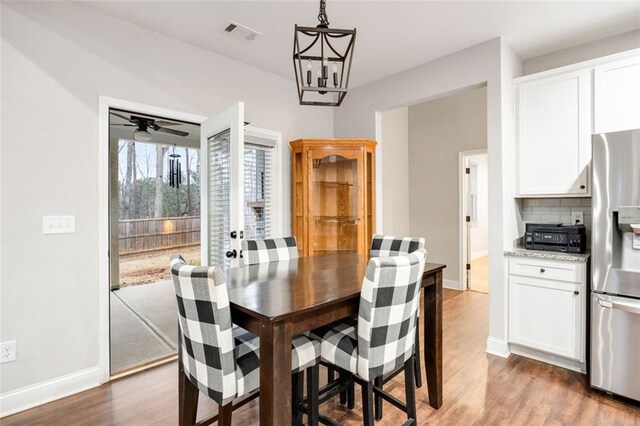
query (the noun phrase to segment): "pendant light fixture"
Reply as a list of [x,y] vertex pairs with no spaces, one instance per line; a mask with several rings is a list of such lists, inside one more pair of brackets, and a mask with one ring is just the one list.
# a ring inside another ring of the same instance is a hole
[[293,55],[293,60],[300,105],[340,106],[347,92],[356,34],[356,29],[330,29],[326,9],[326,0],[320,0],[320,8],[318,16],[319,24],[315,27],[307,27],[295,26]]
[[174,188],[179,189],[182,177],[181,176],[181,164],[179,160],[181,157],[181,155],[175,153],[175,145],[174,145],[172,154],[169,155],[170,159],[169,160],[169,185]]

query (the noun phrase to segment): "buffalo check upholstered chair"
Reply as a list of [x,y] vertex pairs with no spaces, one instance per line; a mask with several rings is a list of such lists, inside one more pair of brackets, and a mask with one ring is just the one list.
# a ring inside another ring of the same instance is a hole
[[[402,255],[412,253],[420,249],[425,249],[425,238],[401,237],[378,235],[377,234],[372,237],[372,241],[370,249],[370,257],[385,257]],[[414,370],[416,387],[422,388],[422,375],[420,357],[420,340],[419,321],[416,325],[416,340],[415,363]],[[382,418],[382,401],[380,397],[376,397],[375,404],[375,416],[378,421]],[[383,377],[377,380],[376,386],[382,387],[385,380]],[[391,375],[385,379],[390,380],[395,375]]]
[[[374,392],[378,395],[406,412],[409,422],[417,423],[416,418],[414,375],[415,330],[420,299],[420,287],[426,259],[426,251],[422,248],[414,252],[403,256],[387,257],[375,257],[370,259],[362,286],[358,316],[314,330],[312,335],[321,341],[321,360],[351,374],[351,378],[362,386],[364,425],[373,425],[374,420],[373,405]],[[379,386],[374,386],[375,380],[399,369],[404,369],[406,398],[406,405],[384,392]]]
[[289,260],[298,258],[298,251],[295,237],[286,237],[282,238],[255,240],[242,240],[242,250],[244,265],[249,265],[279,261]]
[[[173,255],[170,266],[177,300],[179,331],[179,425],[192,425],[196,423],[198,395],[200,391],[219,404],[218,425],[231,424],[233,409],[258,396],[260,378],[259,337],[239,327],[232,324],[229,299],[222,269],[218,266],[207,267],[187,265],[181,256]],[[319,344],[304,336],[294,336],[292,344],[292,372],[294,376],[308,369],[314,372],[313,378],[317,384],[319,353]],[[317,404],[313,407],[314,401],[309,401],[310,423],[317,423]],[[241,397],[245,397],[234,407],[233,400]]]

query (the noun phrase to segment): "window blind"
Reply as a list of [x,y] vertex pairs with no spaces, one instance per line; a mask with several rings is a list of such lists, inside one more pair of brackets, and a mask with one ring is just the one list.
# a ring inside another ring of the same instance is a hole
[[273,145],[245,142],[244,159],[244,239],[261,239],[273,237],[274,219],[274,196]]
[[225,249],[230,247],[230,206],[231,200],[230,195],[231,165],[229,135],[229,130],[210,138],[208,142],[208,194],[209,203],[208,207],[209,223],[209,265],[217,264],[226,267],[230,267],[230,261],[225,255]]

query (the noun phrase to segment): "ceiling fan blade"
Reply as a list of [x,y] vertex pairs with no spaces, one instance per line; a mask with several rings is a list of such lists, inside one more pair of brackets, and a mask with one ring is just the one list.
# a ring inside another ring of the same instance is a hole
[[172,122],[160,120],[156,120],[158,121],[154,121],[154,125],[155,124],[162,127],[169,126],[174,126],[182,124],[180,123]]
[[159,127],[159,125],[156,129],[155,127],[154,130],[171,134],[184,137],[189,135],[189,133],[187,132],[167,128]]
[[124,116],[120,114],[116,113],[112,111],[110,111],[110,114],[116,116],[125,120],[131,122],[135,123],[135,121],[134,121],[129,117]]
[[137,125],[135,124],[110,124],[111,126],[115,126],[132,127],[137,127]]

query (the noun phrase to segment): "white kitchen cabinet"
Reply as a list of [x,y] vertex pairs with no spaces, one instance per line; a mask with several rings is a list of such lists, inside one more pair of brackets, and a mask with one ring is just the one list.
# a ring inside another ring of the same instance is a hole
[[640,128],[640,53],[632,57],[599,66],[594,69],[594,130],[595,134]]
[[531,357],[547,362],[581,371],[585,371],[586,335],[586,263],[581,262],[515,257],[508,257],[509,315],[509,340],[512,352]]
[[591,70],[584,69],[527,81],[517,85],[517,131],[518,196],[590,196],[589,165],[591,154]]

